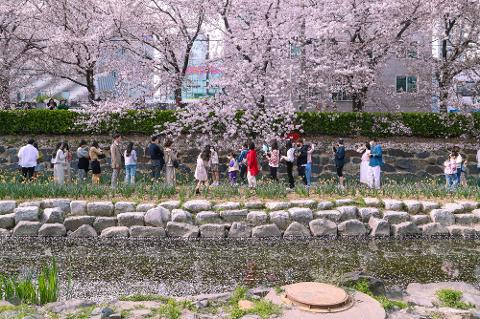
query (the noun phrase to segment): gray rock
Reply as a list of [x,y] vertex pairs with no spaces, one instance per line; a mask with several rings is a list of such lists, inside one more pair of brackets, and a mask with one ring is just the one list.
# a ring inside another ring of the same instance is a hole
[[338,231],[340,236],[364,236],[367,234],[367,230],[365,226],[361,221],[355,220],[351,219],[353,220],[348,220],[338,224]]
[[25,221],[21,221],[14,227],[12,235],[17,237],[28,236],[37,236],[38,234],[38,230],[39,230],[41,226],[41,222]]
[[78,238],[82,238],[97,237],[97,233],[93,227],[91,225],[85,224],[86,225],[82,225],[79,227],[74,231],[69,234],[69,237]]
[[61,301],[47,304],[44,306],[45,310],[58,314],[59,313],[73,312],[79,310],[80,308],[84,308],[94,306],[95,302],[79,299],[71,299],[67,301]]
[[0,228],[5,229],[12,229],[15,225],[15,214],[13,213],[10,214],[0,215]]
[[146,226],[163,227],[165,226],[168,221],[170,221],[170,211],[164,207],[158,206],[147,211],[144,216],[144,221]]
[[421,229],[424,236],[434,236],[449,235],[449,230],[444,226],[439,223],[430,223],[420,226],[420,230]]
[[335,206],[333,202],[329,201],[322,201],[317,204],[317,209],[320,210],[330,210]]
[[59,208],[63,210],[65,214],[69,214],[70,212],[70,207],[71,199],[46,199],[41,202],[41,207],[42,209],[51,208],[55,208],[55,207]]
[[265,204],[263,202],[259,201],[248,201],[250,202],[246,202],[244,205],[246,209],[261,209],[265,208]]
[[4,201],[0,201],[0,215],[10,214],[14,212],[14,210],[16,207],[16,201],[12,200],[2,200]]
[[270,221],[278,227],[279,229],[284,230],[289,226],[290,222],[291,222],[289,213],[286,211],[272,211],[274,212],[270,212]]
[[0,237],[6,237],[10,236],[10,232],[9,230],[0,228]]
[[285,210],[291,207],[291,204],[288,202],[267,202],[265,205],[266,209],[270,210],[271,211]]
[[335,205],[338,206],[348,206],[355,205],[356,203],[356,201],[352,199],[346,198],[342,199],[339,199],[335,200]]
[[382,207],[382,201],[376,198],[363,198],[363,200],[366,206],[370,207],[374,207],[378,208]]
[[309,225],[311,233],[316,237],[336,237],[337,235],[337,224],[334,222],[330,220],[324,219],[315,219],[310,222]]
[[71,215],[75,216],[79,216],[86,215],[87,213],[87,201],[83,200],[75,200],[70,202],[70,211]]
[[240,209],[240,203],[236,202],[226,202],[224,203],[216,204],[213,209],[216,210],[236,210]]
[[248,210],[246,209],[237,209],[235,210],[224,210],[220,212],[220,215],[223,220],[224,221],[229,223],[233,222],[244,221],[246,220],[248,214]]
[[358,208],[354,206],[340,206],[342,207],[337,207],[337,209],[340,213],[339,220],[337,221],[341,222],[352,219],[356,219],[357,218]]
[[358,272],[353,272],[345,273],[340,279],[340,286],[352,287],[359,282],[366,282],[370,291],[376,296],[384,296],[386,293],[384,282],[380,279],[371,276],[363,272]]
[[311,209],[309,208],[300,208],[294,207],[296,208],[290,208],[289,210],[290,218],[294,221],[305,224],[308,224],[312,219],[313,221],[313,214]]
[[251,229],[246,223],[242,222],[235,222],[231,225],[228,236],[230,238],[247,238],[251,237]]
[[420,229],[413,223],[411,222],[402,222],[404,223],[396,224],[391,226],[392,228],[393,235],[398,238],[399,237],[403,237],[408,236],[417,235],[421,233]]
[[468,225],[473,224],[478,222],[478,219],[476,215],[472,213],[467,213],[469,214],[455,214],[455,223],[457,224],[464,225]]
[[219,214],[217,212],[211,211],[203,211],[198,213],[195,217],[196,224],[200,225],[204,224],[221,223],[222,221]]
[[112,314],[107,318],[112,319],[122,319],[122,317],[121,313],[115,313],[113,314]]
[[445,226],[449,226],[454,224],[455,222],[455,217],[453,213],[451,211],[443,209],[435,209],[430,212],[430,217],[433,223],[434,222],[439,223]]
[[359,217],[360,215],[360,220],[365,223],[368,223],[371,217],[380,218],[381,218],[382,215],[379,209],[378,208],[370,207],[366,207],[364,208],[359,208],[358,213]]
[[60,223],[52,223],[48,224],[43,224],[38,231],[38,236],[47,237],[62,237],[66,235],[66,229],[64,225]]
[[317,203],[315,200],[309,199],[300,199],[298,200],[291,200],[290,202],[292,206],[297,207],[315,207]]
[[307,238],[311,237],[311,234],[309,230],[304,224],[294,221],[288,227],[285,231],[284,233],[284,237],[287,238]]
[[227,235],[227,230],[225,225],[221,224],[205,224],[200,226],[200,237],[205,238],[225,238]]
[[246,315],[245,315],[240,318],[241,319],[260,319],[262,318],[258,315],[250,314]]
[[431,210],[440,208],[440,204],[436,202],[426,201],[421,201],[422,209],[423,212],[426,213],[430,212]]
[[122,226],[116,226],[114,227],[110,227],[103,230],[100,236],[100,237],[109,238],[127,238],[129,235],[129,231],[128,227]]
[[471,303],[476,306],[480,306],[480,291],[470,284],[462,282],[437,282],[435,283],[420,284],[418,283],[412,283],[407,286],[405,301],[417,305],[427,307],[434,307],[438,304],[438,300],[436,294],[437,291],[443,289],[451,289],[463,292],[462,301],[467,303]]
[[18,205],[18,207],[25,207],[34,206],[39,208],[39,210],[42,202],[40,201],[26,201],[28,202],[23,202]]
[[151,209],[156,207],[156,205],[151,203],[145,203],[141,204],[138,204],[136,207],[136,211],[139,212],[146,212]]
[[60,208],[57,207],[53,208],[48,208],[44,209],[42,216],[41,222],[44,223],[63,223],[64,221],[64,211]]
[[189,224],[185,223],[169,222],[168,221],[166,230],[169,237],[193,238],[197,238],[199,235],[199,228],[196,226]]
[[163,207],[169,210],[178,209],[181,207],[181,202],[177,200],[170,200],[172,201],[167,201],[163,202],[158,205],[159,206]]
[[114,206],[114,211],[116,215],[123,213],[131,212],[135,212],[136,208],[135,206],[136,206],[134,202],[126,202],[120,201],[122,202],[116,202]]
[[411,221],[416,225],[421,225],[426,224],[431,222],[429,215],[412,215],[414,216],[410,216],[410,221]]
[[204,200],[192,200],[184,203],[183,207],[187,210],[191,212],[197,213],[203,211],[207,211],[211,209],[212,209],[212,205],[210,201]]
[[391,224],[397,224],[408,221],[410,220],[410,216],[407,212],[391,211],[384,211],[383,215],[383,219],[384,219]]
[[469,238],[473,238],[477,236],[477,231],[474,229],[470,227],[459,225],[453,225],[451,226],[447,226],[450,236],[457,237]]
[[112,202],[109,202],[106,201],[102,202],[91,202],[87,204],[87,211],[88,215],[93,216],[99,216],[110,217],[114,215],[114,206]]
[[475,201],[458,201],[456,202],[464,207],[464,211],[471,211],[479,207],[479,203]]
[[126,213],[122,213],[117,215],[117,218],[118,226],[124,226],[128,227],[135,226],[143,226],[145,225],[144,214],[146,213],[140,212],[128,212]]
[[130,237],[135,238],[164,238],[166,237],[166,233],[164,228],[160,227],[144,226],[133,226],[129,228],[130,236]]
[[93,227],[97,233],[101,233],[104,229],[117,226],[117,218],[115,217],[98,217],[94,220],[93,225]]
[[404,200],[403,203],[406,209],[409,214],[418,214],[422,209],[422,204],[420,201],[416,200]]
[[29,206],[25,207],[19,207],[14,209],[15,219],[15,223],[17,224],[21,221],[39,221],[39,208],[34,206]]
[[252,229],[252,237],[257,238],[266,238],[277,237],[281,237],[281,233],[277,226],[274,224],[266,224],[268,225],[263,225],[257,226]]
[[268,219],[268,215],[263,211],[252,211],[247,214],[247,223],[250,225],[255,226],[267,223]]
[[340,219],[340,212],[336,210],[327,210],[325,211],[318,211],[314,213],[314,217],[318,219],[326,219],[334,222],[338,222]]
[[391,227],[389,222],[383,219],[375,218],[376,217],[371,217],[368,223],[371,230],[370,235],[372,237],[389,237],[391,233]]
[[82,225],[92,225],[95,220],[95,217],[91,216],[73,216],[71,217],[67,217],[64,221],[64,226],[66,227],[67,231],[74,231],[80,227]]
[[173,209],[171,215],[171,221],[175,222],[184,223],[190,223],[190,225],[193,221],[193,219],[191,213],[182,209]]
[[383,202],[385,210],[399,211],[403,210],[403,202],[399,200],[391,199],[384,199]]
[[463,205],[456,203],[447,203],[442,206],[442,209],[449,211],[454,214],[459,214],[463,213],[465,209],[464,209]]

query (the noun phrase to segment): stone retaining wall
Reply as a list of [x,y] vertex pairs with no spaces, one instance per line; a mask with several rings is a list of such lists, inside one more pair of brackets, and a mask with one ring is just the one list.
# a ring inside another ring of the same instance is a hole
[[366,198],[359,202],[349,199],[340,199],[335,201],[295,200],[288,202],[228,202],[215,204],[206,200],[194,200],[183,203],[179,201],[169,201],[158,204],[148,203],[137,204],[132,202],[89,202],[81,200],[57,199],[17,203],[16,201],[0,201],[0,236],[27,236],[56,237],[68,236],[74,238],[84,237],[161,238],[303,238],[319,237],[333,239],[338,237],[374,237],[436,236],[475,237],[480,236],[480,211],[478,202],[468,201],[442,204],[427,201]]

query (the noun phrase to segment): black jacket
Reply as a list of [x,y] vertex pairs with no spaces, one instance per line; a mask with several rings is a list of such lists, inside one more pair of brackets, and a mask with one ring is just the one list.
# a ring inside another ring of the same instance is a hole
[[162,165],[165,163],[164,158],[164,154],[163,152],[158,145],[154,143],[150,143],[148,150],[151,160],[160,160],[160,161]]

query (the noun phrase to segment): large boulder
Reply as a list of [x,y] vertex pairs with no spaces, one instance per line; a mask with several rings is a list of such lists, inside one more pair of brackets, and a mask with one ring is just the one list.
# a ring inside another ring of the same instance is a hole
[[138,204],[135,211],[140,212],[146,212],[151,209],[156,207],[156,205],[152,203],[141,203],[143,204]]
[[204,211],[197,213],[197,214],[195,218],[196,222],[196,224],[200,225],[204,224],[221,223],[222,221],[219,214],[217,212],[211,211]]
[[116,226],[114,227],[110,227],[103,230],[100,236],[100,237],[109,238],[127,238],[129,235],[129,231],[128,227],[122,226]]
[[163,227],[167,224],[166,223],[170,220],[170,211],[164,207],[158,206],[147,211],[144,216],[144,221],[146,226]]
[[79,216],[86,215],[87,213],[87,201],[83,200],[75,200],[70,202],[70,212],[72,216]]
[[71,299],[67,301],[60,301],[52,303],[45,305],[45,310],[56,314],[63,313],[72,313],[77,311],[80,309],[90,307],[94,307],[95,303],[96,302],[79,299]]
[[220,215],[223,220],[228,223],[234,222],[245,221],[247,217],[248,213],[248,209],[235,209],[233,210],[226,210],[220,211]]
[[281,237],[281,233],[277,226],[274,224],[266,224],[268,225],[263,225],[257,226],[252,229],[252,237],[257,238],[269,238],[274,237],[278,238]]
[[270,221],[278,227],[279,229],[284,230],[288,227],[291,222],[289,212],[281,210],[283,211],[276,211],[270,212]]
[[436,202],[426,201],[421,201],[422,211],[425,213],[429,213],[431,210],[440,208],[440,204]]
[[430,217],[432,221],[432,222],[439,223],[445,226],[449,226],[454,224],[455,222],[455,218],[454,214],[450,211],[445,209],[435,209],[430,212]]
[[283,210],[287,209],[291,207],[291,204],[288,202],[267,202],[265,205],[266,209],[267,209],[271,211]]
[[167,201],[163,202],[158,205],[159,206],[163,207],[169,210],[178,209],[181,207],[181,202],[177,200],[170,200],[172,201]]
[[73,216],[71,217],[67,217],[64,221],[64,226],[66,227],[67,231],[73,231],[77,230],[80,226],[85,225],[93,225],[94,220],[95,222],[95,217],[93,216]]
[[335,205],[338,206],[344,206],[355,205],[356,203],[356,201],[350,198],[342,198],[344,199],[339,199],[335,200]]
[[316,237],[336,237],[337,235],[337,225],[335,222],[325,219],[315,219],[310,222],[309,225],[312,234]]
[[117,226],[117,218],[115,217],[97,217],[93,223],[93,227],[97,233],[101,233],[104,229]]
[[144,213],[142,212],[129,212],[125,213],[122,213],[117,215],[118,226],[124,226],[128,227],[135,226],[144,226],[145,224],[144,217]]
[[404,223],[396,224],[392,225],[392,231],[394,236],[397,237],[406,237],[420,234],[421,232],[419,228],[414,223],[410,222],[402,222]]
[[370,235],[372,237],[389,237],[391,232],[391,227],[389,222],[383,219],[381,219],[373,217],[371,217],[368,223],[371,230]]
[[422,204],[420,201],[416,200],[404,200],[403,203],[405,207],[407,212],[410,214],[418,214],[422,209]]
[[69,234],[69,237],[78,238],[83,238],[96,237],[98,236],[97,233],[94,228],[90,225],[84,224],[86,225],[82,225],[79,227],[74,231]]
[[171,215],[171,221],[175,222],[184,223],[190,223],[190,225],[193,221],[192,214],[189,212],[185,210],[181,209],[173,209]]
[[241,206],[239,202],[223,202],[225,203],[220,203],[215,205],[213,208],[215,210],[236,210],[240,209],[240,205]]
[[13,213],[15,208],[16,208],[16,201],[12,200],[2,200],[4,201],[0,201],[0,215],[9,214]]
[[400,211],[403,209],[404,205],[402,201],[393,199],[384,199],[383,202],[385,210]]
[[366,206],[369,207],[375,207],[377,208],[382,207],[382,201],[377,198],[363,198],[363,200]]
[[451,225],[453,226],[448,226],[447,228],[451,237],[461,237],[470,239],[473,238],[477,237],[477,232],[474,228],[461,225]]
[[163,227],[141,226],[133,226],[129,228],[130,233],[130,237],[133,238],[164,238],[166,237],[166,233],[164,228]]
[[136,204],[133,202],[129,202],[119,201],[121,202],[116,202],[114,206],[114,211],[116,215],[123,213],[131,212],[135,212],[136,210]]
[[17,224],[21,221],[39,221],[39,208],[34,206],[27,206],[25,207],[21,207],[15,208],[14,212],[15,216],[15,223]]
[[391,224],[397,224],[408,221],[410,220],[410,216],[407,212],[393,211],[384,211],[383,215],[383,219],[384,219]]
[[246,223],[242,222],[233,222],[231,226],[228,235],[229,238],[247,238],[251,237],[251,229]]
[[15,214],[13,213],[10,214],[0,215],[0,228],[5,229],[12,229],[15,225]]
[[23,202],[18,205],[18,207],[25,207],[34,206],[39,208],[39,210],[42,203],[41,201],[25,201],[27,202]]
[[365,223],[368,223],[371,217],[377,218],[381,218],[382,215],[379,209],[374,207],[363,207],[365,208],[360,208],[358,211],[359,216],[361,221]]
[[314,213],[314,217],[318,219],[325,219],[329,220],[333,222],[338,222],[340,219],[340,212],[337,210],[327,210],[323,211],[318,211]]
[[191,212],[196,213],[203,211],[207,211],[212,209],[212,205],[210,201],[206,200],[192,200],[184,203],[183,208]]
[[38,235],[38,231],[41,227],[41,223],[39,222],[27,221],[21,221],[14,227],[12,235],[17,237],[30,236],[36,236]]
[[337,221],[341,222],[352,219],[356,219],[357,218],[358,208],[355,206],[340,206],[342,207],[337,207],[337,209],[340,213],[339,220]]
[[333,202],[329,201],[320,201],[322,202],[318,202],[317,207],[318,210],[331,210],[335,206]]
[[64,221],[64,212],[61,208],[57,207],[53,208],[48,208],[44,209],[41,220],[42,223],[52,223],[50,224],[57,223],[63,223]]
[[454,214],[459,214],[464,213],[465,210],[463,205],[456,203],[447,203],[442,206],[442,209],[449,211]]
[[457,201],[458,204],[462,205],[465,211],[471,211],[479,207],[479,203],[475,201],[461,200],[463,201]]
[[449,235],[449,231],[446,226],[441,225],[443,224],[437,223],[430,223],[420,226],[420,230],[421,229],[424,236],[442,236]]
[[376,296],[384,296],[386,293],[384,282],[380,279],[374,277],[363,272],[357,272],[353,272],[345,273],[341,278],[339,283],[343,286],[350,287],[354,287],[356,283],[363,282],[367,283],[370,291]]
[[290,218],[294,221],[299,223],[308,224],[313,218],[313,214],[311,209],[309,208],[303,208],[295,207],[289,209]]
[[367,234],[367,230],[364,224],[357,220],[355,220],[351,219],[353,220],[348,220],[343,222],[338,225],[338,231],[341,236],[364,236]]
[[225,225],[223,224],[205,224],[200,226],[200,237],[205,238],[225,238],[227,235],[227,230]]
[[[437,291],[444,289],[450,289],[463,292],[461,300],[466,303],[470,303],[477,307],[480,307],[480,291],[473,285],[462,282],[437,282],[435,283],[425,283],[427,284],[413,283],[409,284],[406,289],[406,301],[412,304],[427,307],[434,307],[438,305],[438,298],[436,295]],[[450,318],[473,318],[471,317],[458,317],[447,317]]]
[[114,216],[114,204],[111,202],[105,201],[103,202],[91,202],[87,204],[87,211],[88,215],[93,216],[102,216],[109,217]]
[[455,222],[456,224],[465,225],[469,225],[474,224],[478,222],[478,218],[475,214],[471,213],[466,213],[468,214],[455,214]]
[[252,211],[247,214],[247,223],[252,226],[256,226],[264,224],[266,224],[268,220],[268,216],[266,212],[264,211]]
[[309,230],[304,224],[294,221],[288,227],[285,231],[284,234],[284,238],[307,238],[311,237],[311,234]]
[[65,215],[70,213],[70,207],[71,199],[64,199],[60,198],[62,199],[46,199],[41,202],[41,207],[42,209],[51,208],[59,208],[64,211]]
[[249,201],[243,204],[246,209],[252,210],[250,209],[256,210],[265,208],[265,204],[261,201],[255,200],[257,201]]
[[166,231],[167,229],[167,235],[170,237],[179,238],[177,237],[186,238],[197,238],[199,235],[199,228],[196,226],[189,224],[185,223],[169,222],[168,221]]
[[426,224],[431,222],[430,217],[429,215],[412,215],[414,216],[410,216],[410,221],[417,225],[421,225]]
[[44,237],[62,237],[66,235],[66,229],[64,225],[60,223],[52,223],[48,224],[43,224],[38,231],[38,235]]

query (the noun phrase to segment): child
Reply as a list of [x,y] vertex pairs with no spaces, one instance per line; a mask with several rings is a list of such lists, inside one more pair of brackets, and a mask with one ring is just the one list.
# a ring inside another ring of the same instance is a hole
[[230,152],[228,156],[229,161],[228,168],[228,174],[230,183],[232,186],[236,186],[237,184],[237,177],[239,170],[239,165],[237,161],[233,152]]
[[449,158],[444,162],[444,171],[446,179],[447,188],[450,189],[454,189],[457,184],[457,169],[456,158],[457,158],[456,154],[450,154]]

